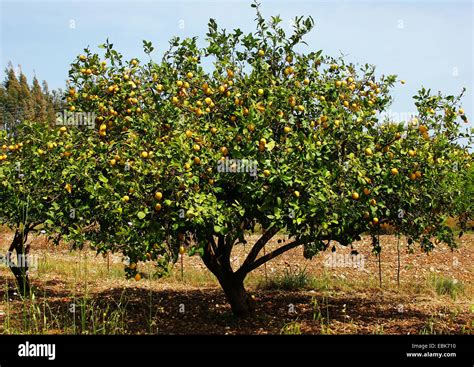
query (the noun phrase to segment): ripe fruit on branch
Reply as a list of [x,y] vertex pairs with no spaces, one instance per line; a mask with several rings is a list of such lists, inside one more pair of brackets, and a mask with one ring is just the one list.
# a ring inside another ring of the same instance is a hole
[[357,200],[359,199],[359,194],[357,192],[353,192],[352,195],[352,199]]

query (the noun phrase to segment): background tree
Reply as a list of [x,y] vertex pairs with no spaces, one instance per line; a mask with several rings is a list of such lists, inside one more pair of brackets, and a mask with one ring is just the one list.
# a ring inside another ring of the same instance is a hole
[[76,228],[82,218],[76,217],[75,208],[81,209],[81,203],[83,199],[74,188],[84,175],[84,171],[79,175],[75,177],[78,154],[74,155],[86,140],[82,136],[85,132],[79,128],[69,132],[65,126],[53,127],[45,123],[24,121],[18,125],[15,136],[7,135],[5,131],[0,131],[0,200],[2,204],[0,208],[0,224],[6,226],[12,230],[14,234],[7,256],[10,268],[15,276],[20,291],[23,295],[27,295],[30,287],[28,276],[29,267],[28,262],[29,246],[27,242],[30,235],[45,228],[53,221],[64,224],[57,230],[48,234],[58,243],[60,239],[59,235],[68,233]]
[[20,85],[18,100],[19,107],[22,112],[22,118],[29,121],[34,121],[35,116],[34,97],[31,95],[29,86],[26,77],[20,69],[19,83]]
[[45,81],[41,87],[35,75],[31,87],[29,85],[26,76],[21,72],[18,79],[11,63],[6,70],[6,78],[4,82],[0,87],[0,125],[3,129],[6,126],[12,129],[18,122],[23,120],[32,121],[54,123],[56,119],[56,113],[64,109],[64,102],[61,95],[60,99],[57,91],[50,92]]

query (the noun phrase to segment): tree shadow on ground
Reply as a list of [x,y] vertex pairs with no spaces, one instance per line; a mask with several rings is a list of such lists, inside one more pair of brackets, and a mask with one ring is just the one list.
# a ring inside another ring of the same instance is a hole
[[[324,291],[296,291],[292,292],[256,290],[256,309],[253,315],[244,319],[235,319],[223,293],[219,288],[211,288],[180,290],[166,289],[160,290],[137,287],[111,288],[104,291],[88,294],[86,300],[83,294],[76,294],[74,299],[63,282],[56,280],[50,280],[43,282],[35,282],[35,302],[39,304],[46,301],[50,315],[56,314],[57,329],[62,329],[60,322],[71,324],[71,304],[76,303],[76,324],[81,325],[80,305],[87,305],[86,322],[93,317],[100,321],[100,315],[106,310],[106,318],[119,314],[123,319],[123,328],[116,332],[132,333],[173,334],[280,334],[284,325],[296,322],[304,326],[303,333],[321,334],[324,323],[332,326],[336,333],[341,325],[361,325],[360,329],[349,329],[357,333],[367,333],[370,326],[374,328],[380,324],[391,323],[393,333],[407,333],[420,328],[432,315],[431,310],[408,307],[401,312],[396,306],[409,299],[399,296],[387,296],[381,297],[375,293],[370,297],[360,297],[337,293],[330,296]],[[4,289],[0,289],[0,302],[4,302],[6,296],[15,293],[14,287],[10,287],[7,295]],[[15,295],[10,309],[20,310],[21,299]],[[464,314],[450,327],[459,330],[464,322]],[[351,332],[344,328],[338,332]]]

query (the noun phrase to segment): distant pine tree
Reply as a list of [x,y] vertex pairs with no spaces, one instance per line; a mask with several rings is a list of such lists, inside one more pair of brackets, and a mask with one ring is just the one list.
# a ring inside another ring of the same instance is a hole
[[33,108],[34,106],[34,121],[48,121],[48,101],[47,97],[43,93],[40,85],[35,75],[33,81],[31,93],[31,97],[34,103]]
[[54,122],[56,117],[56,112],[64,110],[66,106],[64,99],[64,93],[61,89],[50,92],[47,82],[43,79],[42,86],[42,92],[45,99],[47,101],[46,110],[47,121]]
[[28,120],[32,121],[35,117],[35,110],[34,101],[30,93],[30,90],[26,76],[20,71],[19,85],[20,83],[19,99],[18,103],[21,108],[22,112],[22,117],[24,120]]
[[22,115],[22,106],[20,101],[21,89],[20,84],[15,74],[15,72],[11,64],[6,70],[7,75],[4,84],[4,91],[5,89],[4,97],[2,103],[2,119],[3,124],[2,128],[11,129],[18,119],[19,120]]
[[62,90],[50,92],[46,81],[40,82],[34,76],[31,88],[26,77],[21,71],[18,79],[11,62],[5,70],[6,77],[4,81],[0,86],[0,129],[12,129],[19,121],[28,120],[53,124],[55,120],[56,112],[61,110],[64,106],[63,96]]

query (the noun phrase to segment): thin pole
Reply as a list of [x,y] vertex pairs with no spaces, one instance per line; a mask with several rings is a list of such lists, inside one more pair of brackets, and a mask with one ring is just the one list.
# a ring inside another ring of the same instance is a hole
[[[266,261],[264,264],[264,268],[265,282],[268,283],[267,266]],[[264,245],[263,250],[263,254],[265,257],[266,253],[266,245]]]
[[184,278],[184,271],[183,256],[185,255],[181,254],[181,277],[183,282]]
[[379,283],[381,289],[382,287],[382,276],[381,259],[381,252],[382,250],[380,244],[380,237],[378,233],[377,235],[377,242],[380,250],[379,251],[378,255],[379,271]]
[[398,234],[397,247],[397,258],[398,262],[397,273],[397,285],[400,286],[400,237]]

